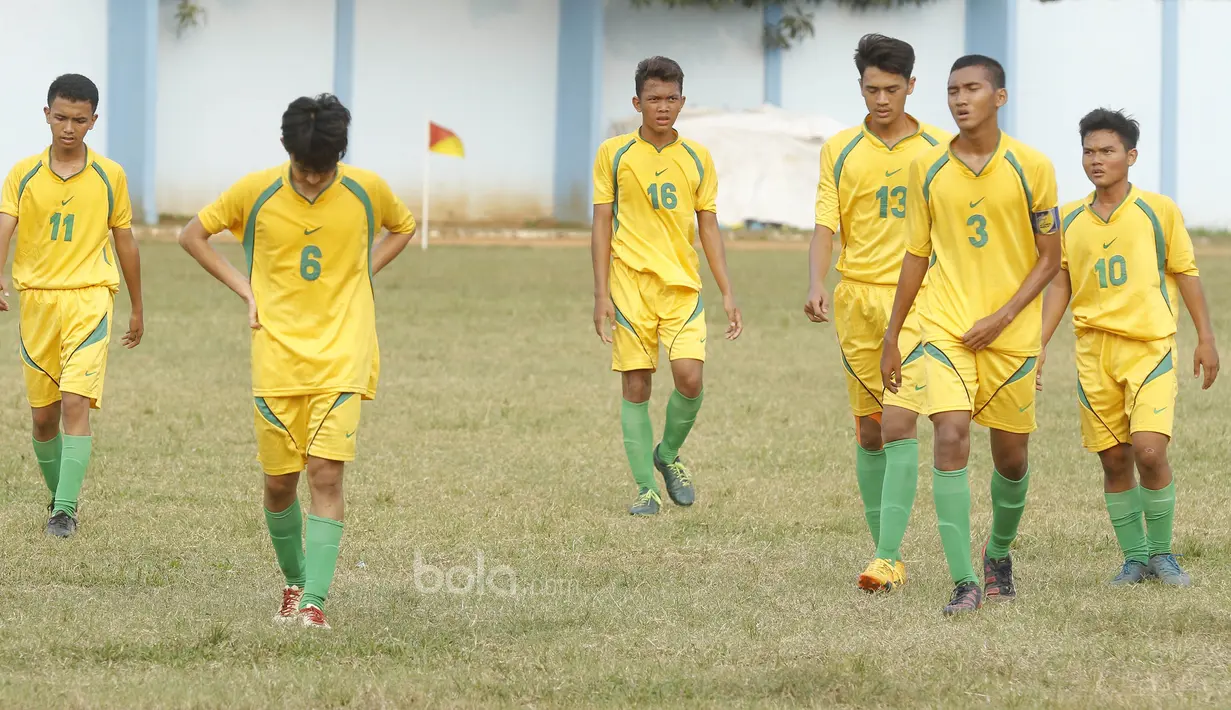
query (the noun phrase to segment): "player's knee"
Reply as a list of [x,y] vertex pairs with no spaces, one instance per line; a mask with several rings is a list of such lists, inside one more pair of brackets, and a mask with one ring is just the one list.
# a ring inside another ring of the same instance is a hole
[[343,462],[310,457],[307,468],[309,483],[313,496],[322,495],[326,496],[335,495],[340,495],[342,484],[344,466]]
[[858,421],[857,437],[859,446],[866,451],[877,451],[883,449],[883,438],[880,424],[874,419],[870,417],[860,417]]
[[1169,470],[1165,446],[1152,444],[1144,446],[1134,446],[1134,455],[1137,468],[1143,480],[1147,481],[1161,476]]
[[694,399],[701,395],[703,386],[701,372],[694,373],[686,373],[675,376],[675,387],[685,398]]
[[888,443],[913,439],[917,438],[916,418],[913,412],[906,410],[899,411],[890,406],[882,416],[881,429],[881,438],[883,443]]
[[65,432],[71,435],[89,435],[90,400],[86,397],[69,393],[65,393],[61,404],[62,416]]
[[651,393],[651,372],[647,370],[623,372],[622,381],[622,389],[623,397],[626,401],[636,404],[649,401]]
[[277,475],[265,475],[265,503],[267,508],[276,512],[284,509],[291,504],[296,496],[299,478],[298,474]]
[[53,438],[59,433],[60,416],[60,407],[56,405],[32,409],[32,425],[34,438],[40,441],[47,441]]
[[957,422],[937,422],[935,429],[935,441],[934,445],[938,456],[947,459],[959,458],[964,459],[969,453],[969,428],[960,426]]

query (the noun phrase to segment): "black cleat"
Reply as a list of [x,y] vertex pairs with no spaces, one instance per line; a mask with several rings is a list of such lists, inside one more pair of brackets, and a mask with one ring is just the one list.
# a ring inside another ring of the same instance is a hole
[[56,537],[65,538],[73,536],[77,529],[77,521],[75,517],[63,512],[57,512],[52,515],[47,524],[46,529],[47,533]]

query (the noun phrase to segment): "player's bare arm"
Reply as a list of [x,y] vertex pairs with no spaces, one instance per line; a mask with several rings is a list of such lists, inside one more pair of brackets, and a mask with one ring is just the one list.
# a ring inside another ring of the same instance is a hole
[[209,273],[237,294],[248,305],[250,329],[261,329],[258,317],[256,303],[249,281],[215,249],[209,243],[211,235],[201,223],[198,217],[194,216],[181,232],[177,242]]
[[825,322],[829,321],[830,295],[824,286],[824,280],[830,268],[832,258],[834,231],[822,225],[816,225],[809,250],[810,273],[810,284],[808,298],[803,311],[812,322]]
[[17,218],[6,213],[0,213],[0,311],[9,311],[9,306],[6,299],[10,295],[7,288],[7,282],[4,276],[4,267],[7,262],[10,243],[18,222]]
[[1219,369],[1219,358],[1215,343],[1215,338],[1207,304],[1199,276],[1182,274],[1175,274],[1176,283],[1192,319],[1198,335],[1198,345],[1194,351],[1193,372],[1194,379],[1204,373],[1203,389],[1209,389],[1216,379]]
[[885,336],[881,362],[882,381],[885,388],[896,394],[901,384],[901,355],[898,345],[898,337],[913,306],[928,271],[929,259],[907,252],[904,257],[903,264]]
[[140,344],[144,331],[140,257],[138,244],[130,227],[112,229],[115,252],[128,291],[130,303],[130,322],[127,332],[122,336],[121,343],[130,350]]
[[1069,272],[1065,269],[1060,269],[1045,292],[1042,311],[1042,331],[1041,348],[1036,375],[1036,389],[1042,390],[1042,374],[1048,345],[1064,316],[1072,297],[1072,286]]
[[1012,298],[1003,306],[994,313],[979,320],[963,337],[964,344],[973,350],[978,350],[988,347],[1027,305],[1031,303],[1055,277],[1061,266],[1061,238],[1059,230],[1051,234],[1035,234],[1035,240],[1039,255],[1039,259]]
[[728,320],[728,327],[725,334],[728,340],[734,340],[742,333],[742,316],[731,287],[728,274],[724,247],[716,214],[709,211],[697,212],[699,237],[713,276],[723,298],[723,304]]
[[409,233],[389,233],[376,244],[369,257],[372,264],[373,274],[377,274],[397,257],[405,248],[417,232],[417,228]]
[[596,332],[603,342],[609,344],[613,342],[612,332],[616,326],[614,308],[611,300],[609,282],[611,263],[611,248],[613,209],[611,203],[593,205],[592,252],[594,279],[594,303],[593,321]]

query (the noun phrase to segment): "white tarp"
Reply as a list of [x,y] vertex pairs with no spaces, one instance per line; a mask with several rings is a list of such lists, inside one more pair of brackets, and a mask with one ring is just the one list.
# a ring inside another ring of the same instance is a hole
[[[722,225],[739,225],[749,222],[775,223],[810,231],[814,225],[816,191],[820,166],[820,149],[825,140],[847,126],[825,116],[787,111],[773,106],[741,111],[724,111],[686,108],[675,125],[681,136],[704,145],[711,152],[719,178],[718,217]],[[632,132],[642,123],[638,115],[612,125],[613,135]]]

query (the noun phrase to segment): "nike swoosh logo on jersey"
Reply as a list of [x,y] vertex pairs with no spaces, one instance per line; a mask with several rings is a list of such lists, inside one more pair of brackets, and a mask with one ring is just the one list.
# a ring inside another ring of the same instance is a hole
[[669,169],[664,169],[655,173],[655,177],[661,176],[664,173]]
[[92,376],[98,373],[96,372],[98,371],[90,371],[85,373],[85,376]]
[[351,432],[345,435],[348,439],[353,437],[355,433],[354,431]]
[[890,177],[897,173],[901,171],[901,167],[899,169],[891,171],[886,171],[885,175],[886,177]]
[[309,235],[320,229],[321,229],[321,227],[317,227],[317,228],[309,230],[310,229],[305,229],[304,231],[304,235]]
[[926,385],[922,386],[916,386],[914,387],[915,391],[920,391],[926,388]]
[[73,200],[75,196],[69,196],[71,197],[66,200],[62,201],[62,206],[66,205]]
[[1156,415],[1161,413],[1167,409],[1167,407],[1164,407],[1160,409],[1154,409],[1153,411]]
[[970,208],[974,208],[978,206],[985,198],[981,198],[977,201],[969,203]]
[[1116,238],[1104,244],[1103,243],[1103,248],[1106,249],[1110,247],[1118,238]]
[[1025,412],[1033,403],[1028,403],[1028,404],[1024,406],[1019,408],[1019,413]]

